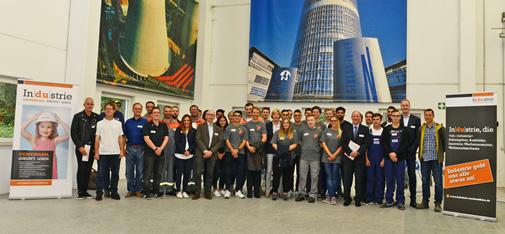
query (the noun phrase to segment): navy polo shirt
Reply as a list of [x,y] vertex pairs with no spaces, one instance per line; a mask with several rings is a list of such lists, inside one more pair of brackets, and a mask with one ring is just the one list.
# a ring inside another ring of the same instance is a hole
[[144,126],[147,122],[147,120],[141,117],[138,119],[132,118],[128,119],[124,125],[123,126],[123,131],[127,139],[127,145],[141,145],[145,144],[144,137],[143,128]]

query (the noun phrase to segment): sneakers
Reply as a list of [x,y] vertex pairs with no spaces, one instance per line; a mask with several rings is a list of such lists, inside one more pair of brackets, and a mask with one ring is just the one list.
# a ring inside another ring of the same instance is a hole
[[116,191],[115,193],[111,193],[111,198],[114,200],[120,200],[120,196]]
[[235,197],[237,197],[241,199],[244,199],[245,197],[245,195],[239,190],[235,192]]
[[278,194],[276,193],[272,193],[271,198],[274,202],[275,201],[278,199]]
[[148,193],[146,194],[145,195],[145,199],[147,200],[151,200],[151,195],[152,194]]
[[214,194],[215,197],[221,197],[221,192],[218,190],[214,190],[213,194]]
[[183,198],[187,199],[188,197],[189,199],[189,195],[185,192],[182,193]]
[[163,199],[164,195],[164,194],[160,192],[156,194],[156,198],[159,199]]
[[437,212],[441,212],[442,211],[441,204],[439,203],[435,203],[435,206],[434,211]]
[[330,200],[330,204],[332,205],[336,205],[337,204],[337,200],[336,197],[332,197]]
[[81,194],[77,194],[79,195],[75,198],[78,200],[83,200],[86,198]]
[[92,195],[91,195],[87,192],[86,192],[82,194],[84,198],[88,199],[92,199],[93,198]]
[[231,192],[229,190],[225,190],[224,193],[224,195],[223,195],[225,199],[229,199],[231,195]]
[[419,204],[417,204],[415,208],[418,209],[428,209],[429,207],[428,203],[423,202]]
[[308,203],[315,203],[316,199],[317,198],[311,197],[308,198]]
[[328,204],[330,204],[331,200],[331,198],[330,197],[326,197],[326,199],[325,199],[321,202]]
[[302,194],[297,194],[295,198],[295,201],[298,202],[305,200],[305,196]]
[[219,191],[221,195],[221,196],[225,196],[226,192],[226,190],[221,190]]
[[101,193],[97,193],[95,199],[97,201],[101,201],[102,199],[103,194]]
[[386,203],[382,203],[380,207],[383,208],[387,208],[391,207],[395,205],[395,202],[390,203],[384,202]]
[[400,210],[405,210],[405,204],[401,203],[399,204],[397,204],[397,208]]
[[283,193],[281,197],[281,198],[286,201],[290,198],[289,197],[287,193]]
[[178,199],[182,199],[183,198],[183,194],[181,192],[177,192],[176,196]]

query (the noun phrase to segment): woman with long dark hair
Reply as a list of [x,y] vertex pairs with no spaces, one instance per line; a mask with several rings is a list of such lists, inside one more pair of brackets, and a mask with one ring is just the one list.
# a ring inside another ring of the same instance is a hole
[[[175,159],[176,165],[175,169],[176,173],[176,186],[178,191],[176,195],[179,199],[185,198],[189,198],[188,183],[190,179],[194,160],[193,156],[195,151],[196,145],[196,130],[192,128],[192,124],[191,117],[187,114],[182,117],[180,126],[176,129],[174,137],[175,141]],[[181,182],[181,176],[182,178],[182,185]]]
[[[218,151],[218,155],[215,167],[213,179],[214,195],[215,197],[219,197],[223,196],[228,199],[231,195],[225,192],[230,190],[230,188],[226,188],[226,190],[224,190],[225,184],[225,168],[224,164],[225,164],[223,161],[225,153],[225,146],[223,143],[222,146]],[[228,121],[224,115],[220,115],[216,120],[216,125],[224,132],[226,128],[228,125]]]

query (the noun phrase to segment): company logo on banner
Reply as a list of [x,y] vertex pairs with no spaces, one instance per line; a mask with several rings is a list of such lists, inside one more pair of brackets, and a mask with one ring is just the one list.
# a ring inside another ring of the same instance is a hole
[[77,91],[74,85],[28,81],[18,80],[14,131],[10,189],[9,199],[35,198],[68,197],[72,195],[72,183],[73,179],[71,175],[73,158],[73,151],[69,143],[72,115],[77,104],[74,98]]

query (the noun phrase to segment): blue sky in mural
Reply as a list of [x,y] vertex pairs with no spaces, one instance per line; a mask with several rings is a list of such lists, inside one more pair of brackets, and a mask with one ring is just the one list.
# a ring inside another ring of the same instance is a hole
[[[250,45],[257,48],[281,66],[289,66],[297,33],[304,0],[252,0],[251,7],[251,28]],[[360,16],[363,37],[374,37],[379,39],[383,59],[385,67],[407,58],[406,57],[406,17],[407,5],[406,0],[357,0]]]

